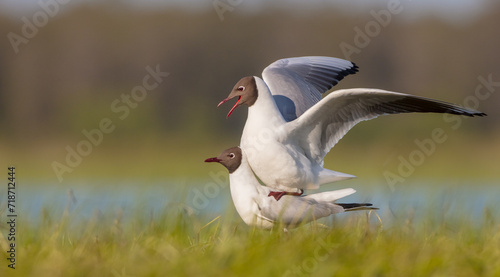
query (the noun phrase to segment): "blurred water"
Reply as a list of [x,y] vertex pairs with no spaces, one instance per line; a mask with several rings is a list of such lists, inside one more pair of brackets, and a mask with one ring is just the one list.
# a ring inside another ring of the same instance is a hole
[[[70,212],[73,219],[87,219],[96,214],[121,214],[125,222],[132,215],[150,216],[160,214],[167,209],[182,208],[187,212],[196,216],[212,216],[216,214],[225,215],[228,209],[233,209],[228,187],[207,187],[205,182],[179,182],[167,180],[146,185],[133,181],[83,182],[69,185],[49,184],[17,184],[15,210],[19,219],[28,220],[36,224],[40,218],[42,211],[48,211],[57,219],[65,210]],[[485,209],[489,209],[496,218],[500,218],[500,186],[494,182],[470,183],[461,181],[458,185],[453,183],[434,185],[430,182],[414,182],[396,187],[392,190],[385,184],[358,184],[353,186],[358,192],[338,201],[343,203],[354,202],[370,202],[380,209],[378,213],[384,223],[399,219],[405,219],[410,216],[415,220],[422,216],[428,216],[434,214],[441,219],[465,218],[475,220],[482,220]],[[6,187],[1,187],[0,192],[0,209],[4,214],[7,204]],[[330,190],[348,187],[347,183],[341,187],[333,185],[322,190]]]

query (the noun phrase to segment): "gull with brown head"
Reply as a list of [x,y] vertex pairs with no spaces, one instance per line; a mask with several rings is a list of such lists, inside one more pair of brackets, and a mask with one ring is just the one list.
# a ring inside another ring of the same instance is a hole
[[211,158],[205,160],[205,162],[216,162],[221,164],[227,168],[229,172],[230,188],[231,196],[236,209],[238,213],[246,224],[252,226],[267,229],[273,228],[277,224],[281,224],[286,228],[291,228],[333,214],[347,211],[373,209],[371,203],[335,203],[336,200],[355,193],[354,189],[350,188],[332,191],[317,193],[304,196],[298,196],[284,195],[280,201],[276,201],[268,196],[271,191],[269,187],[261,185],[253,173],[248,164],[246,157],[239,147],[233,147],[223,151],[219,156]]
[[317,189],[320,185],[355,177],[351,175],[330,170],[324,168],[324,157],[345,134],[359,122],[372,119],[381,115],[405,113],[445,113],[468,116],[484,116],[484,113],[441,101],[402,93],[370,88],[355,88],[334,91],[322,98],[323,94],[328,91],[347,75],[356,73],[358,68],[354,63],[337,58],[312,56],[278,60],[264,69],[262,79],[256,76],[245,77],[238,81],[227,98],[221,101],[218,106],[236,97],[237,101],[228,114],[228,118],[237,107],[244,105],[248,106],[248,115],[241,139],[240,145],[247,158],[249,166],[262,182],[277,192],[270,192],[277,200],[285,193],[300,193],[305,189]]

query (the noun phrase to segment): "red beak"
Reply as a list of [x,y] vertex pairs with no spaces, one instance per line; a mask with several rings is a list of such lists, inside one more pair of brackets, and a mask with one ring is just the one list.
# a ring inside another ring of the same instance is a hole
[[[242,95],[241,97],[240,95],[237,101],[233,107],[232,108],[227,115],[226,119],[227,118],[232,114],[232,113],[238,105],[238,103],[241,99]],[[223,100],[216,106],[218,107],[228,101],[232,99],[233,98],[227,98]]]
[[212,157],[214,158],[209,158],[204,161],[206,162],[220,162],[221,160],[216,157]]

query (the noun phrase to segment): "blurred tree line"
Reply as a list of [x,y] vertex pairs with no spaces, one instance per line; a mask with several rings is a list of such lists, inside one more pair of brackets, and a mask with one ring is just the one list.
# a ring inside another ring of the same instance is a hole
[[[101,118],[110,117],[117,126],[113,135],[155,133],[167,135],[182,133],[199,136],[224,132],[238,136],[247,113],[242,110],[226,121],[225,116],[233,103],[216,109],[217,102],[225,98],[238,78],[249,75],[260,75],[264,67],[279,58],[308,55],[321,55],[345,58],[341,42],[356,46],[356,27],[362,30],[371,22],[375,20],[370,10],[377,12],[385,7],[369,9],[363,12],[347,13],[332,9],[311,10],[301,13],[270,7],[259,12],[241,12],[238,7],[225,13],[222,21],[214,10],[196,11],[164,9],[155,11],[131,10],[107,6],[83,6],[51,17],[28,42],[19,44],[17,54],[8,36],[9,32],[22,35],[23,20],[5,16],[0,18],[0,125],[3,131],[1,137],[9,139],[41,137],[51,138],[62,135],[81,135],[82,129],[98,128]],[[500,31],[500,5],[494,5],[490,10],[474,20],[460,24],[450,24],[432,16],[407,21],[404,8],[399,14],[392,14],[390,22],[349,58],[361,67],[358,73],[343,80],[336,88],[363,87],[374,87],[441,99],[463,105],[467,96],[473,95],[479,83],[478,77],[492,75],[493,80],[500,82]],[[132,109],[129,117],[120,121],[110,105],[123,94],[129,95],[134,87],[142,84],[148,66],[168,72],[169,76]],[[489,117],[474,122],[474,127],[479,131],[488,133],[498,125],[500,96],[493,94],[485,101],[480,101],[479,110],[488,113]]]

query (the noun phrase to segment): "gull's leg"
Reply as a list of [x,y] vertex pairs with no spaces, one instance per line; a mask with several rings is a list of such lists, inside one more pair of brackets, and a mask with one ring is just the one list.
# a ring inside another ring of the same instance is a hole
[[300,196],[302,195],[304,191],[301,189],[300,188],[300,192],[289,192],[281,191],[282,192],[275,191],[270,191],[268,195],[268,197],[274,196],[273,197],[277,200],[275,201],[279,201],[281,197],[285,195]]

